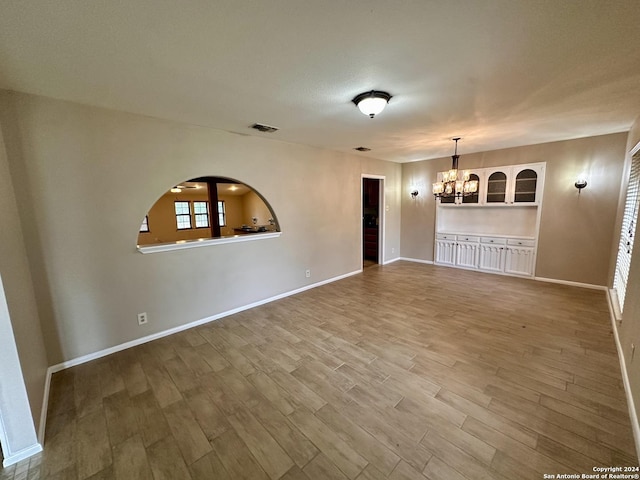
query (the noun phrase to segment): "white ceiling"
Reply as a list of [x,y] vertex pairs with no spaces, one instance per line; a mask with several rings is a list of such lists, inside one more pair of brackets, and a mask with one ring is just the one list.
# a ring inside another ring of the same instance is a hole
[[[322,147],[397,162],[413,161],[450,155],[454,147],[450,137],[461,136],[459,154],[625,131],[640,112],[640,0],[323,0],[129,0],[125,2],[88,0],[1,0],[0,5],[0,87],[279,140]],[[350,101],[356,94],[372,89],[385,90],[394,95],[385,111],[373,120],[363,115]],[[261,133],[247,128],[256,121],[280,127],[277,133]],[[351,148],[361,146],[373,149],[359,154]]]

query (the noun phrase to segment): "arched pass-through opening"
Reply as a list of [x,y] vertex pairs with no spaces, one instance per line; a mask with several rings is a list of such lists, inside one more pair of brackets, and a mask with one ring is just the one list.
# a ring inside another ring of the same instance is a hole
[[255,240],[280,236],[280,225],[276,215],[266,198],[249,185],[232,178],[207,176],[190,179],[175,185],[161,195],[142,220],[137,242],[138,250],[143,253],[195,247],[224,243]]

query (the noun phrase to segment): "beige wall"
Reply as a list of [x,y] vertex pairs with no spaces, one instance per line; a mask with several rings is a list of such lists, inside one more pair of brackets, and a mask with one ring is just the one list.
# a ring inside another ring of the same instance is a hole
[[243,223],[249,225],[253,225],[252,219],[255,217],[257,220],[256,225],[261,226],[265,226],[270,225],[268,221],[272,215],[262,199],[254,192],[251,191],[243,195]]
[[225,201],[226,222],[226,226],[221,228],[221,235],[224,236],[235,235],[234,229],[241,227],[244,222],[243,219],[243,196],[237,195],[219,195],[219,200]]
[[[401,165],[364,159],[355,154],[346,154],[250,136],[242,136],[215,130],[23,94],[1,92],[0,97],[0,123],[3,130],[14,183],[21,186],[17,196],[20,217],[25,227],[25,244],[29,255],[50,365],[84,355],[360,269],[361,241],[360,185],[362,173],[386,175],[387,197],[385,259],[399,256]],[[267,198],[278,217],[282,235],[277,238],[143,255],[135,250],[141,219],[163,192],[180,181],[201,176],[219,176],[242,179]],[[148,312],[149,324],[137,326],[136,313]],[[311,278],[305,278],[305,269],[311,269]]]
[[[461,154],[460,168],[476,168],[527,163],[546,162],[546,173],[536,269],[536,276],[596,285],[609,285],[609,267],[621,177],[624,165],[626,133],[616,134],[471,154]],[[403,164],[401,256],[432,261],[435,217],[435,201],[430,191],[437,172],[450,168],[450,158]],[[586,172],[590,185],[579,195],[573,183],[580,172]],[[421,194],[414,201],[408,193],[416,186]]]
[[[177,229],[175,213],[175,201],[186,201],[190,202],[197,201],[210,201],[205,187],[199,191],[190,192],[188,191],[177,194],[168,192],[161,196],[149,211],[148,216],[149,232],[139,232],[137,245],[143,245],[172,242],[183,240],[192,240],[202,238],[211,238],[211,228],[195,228],[195,221],[192,214],[192,225],[194,228],[181,230]],[[192,211],[193,214],[193,205],[191,205]]]
[[[0,224],[0,274],[5,294],[0,296],[6,298],[11,325],[3,325],[2,331],[6,332],[5,327],[12,329],[19,360],[18,370],[21,369],[33,419],[35,428],[39,427],[46,371],[48,366],[43,337],[27,254],[25,249],[22,225],[19,218],[14,186],[23,187],[22,183],[12,181],[1,126],[0,129]],[[14,410],[7,412],[2,411],[2,407],[15,389],[15,385],[7,384],[9,378],[5,369],[11,366],[3,364],[0,389],[4,389],[0,399],[0,414],[3,414],[6,428],[10,428],[12,424],[23,425],[24,434],[28,432],[26,425],[30,419],[22,418],[5,418],[9,415],[20,415]],[[0,339],[0,348],[5,355],[11,347],[3,344],[7,341],[11,341],[8,335],[2,335]],[[14,447],[26,448],[31,445],[22,445],[19,439]]]

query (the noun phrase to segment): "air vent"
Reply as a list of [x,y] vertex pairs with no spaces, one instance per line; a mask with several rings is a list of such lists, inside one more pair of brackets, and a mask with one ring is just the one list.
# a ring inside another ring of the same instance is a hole
[[277,127],[271,126],[263,124],[256,123],[251,126],[251,128],[252,128],[262,132],[272,133],[277,131],[280,129]]
[[362,152],[366,152],[371,150],[372,149],[362,146],[358,147],[356,147],[353,149]]

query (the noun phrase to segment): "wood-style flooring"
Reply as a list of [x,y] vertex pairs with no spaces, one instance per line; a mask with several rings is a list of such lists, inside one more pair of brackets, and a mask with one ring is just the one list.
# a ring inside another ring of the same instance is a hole
[[594,466],[638,466],[614,341],[604,292],[435,266],[401,262],[366,269],[364,273],[54,374],[52,381],[44,453],[0,472],[0,479],[167,479],[284,479],[393,479],[471,480],[542,479],[544,474],[592,474]]

